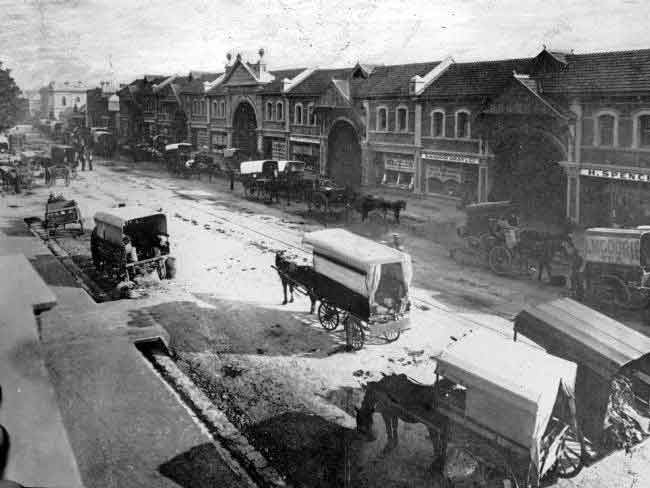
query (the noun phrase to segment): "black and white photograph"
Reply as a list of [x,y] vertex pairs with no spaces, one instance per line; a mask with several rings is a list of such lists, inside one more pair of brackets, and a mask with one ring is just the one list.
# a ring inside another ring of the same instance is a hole
[[0,488],[650,488],[650,9],[644,0],[313,0],[0,0]]

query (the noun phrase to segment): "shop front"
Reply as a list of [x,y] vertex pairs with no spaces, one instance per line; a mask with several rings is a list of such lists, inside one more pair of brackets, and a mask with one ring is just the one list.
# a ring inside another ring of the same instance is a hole
[[650,225],[650,169],[643,168],[631,169],[624,169],[612,167],[599,167],[591,165],[587,168],[581,167],[579,171],[580,183],[580,222],[587,227],[601,226],[612,227],[632,227],[640,225]]
[[288,150],[286,141],[284,138],[270,137],[264,137],[263,142],[263,147],[264,157],[268,159],[283,160],[288,159]]
[[423,172],[423,190],[427,195],[444,196],[456,198],[463,198],[469,201],[478,201],[479,158],[447,153],[422,152],[421,156]]
[[306,170],[319,174],[320,172],[320,141],[317,139],[291,137],[291,159],[301,161],[306,163]]
[[210,139],[210,149],[214,152],[219,152],[227,147],[227,133],[223,132],[211,132]]
[[410,191],[414,191],[415,173],[415,161],[412,155],[388,153],[376,153],[375,164],[375,180],[378,185]]
[[208,133],[207,129],[201,128],[192,128],[190,133],[191,135],[191,143],[195,149],[201,149],[209,146],[209,142]]

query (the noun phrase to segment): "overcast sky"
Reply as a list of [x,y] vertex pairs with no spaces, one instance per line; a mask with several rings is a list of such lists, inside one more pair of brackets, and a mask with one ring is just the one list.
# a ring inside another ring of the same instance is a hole
[[303,2],[295,0],[0,0],[0,61],[10,68],[21,88],[27,89],[41,86],[51,80],[81,80],[93,83],[110,75],[112,65],[115,79],[124,82],[146,73],[186,73],[189,69],[213,71],[223,70],[226,52],[243,52],[246,59],[256,60],[258,48],[264,47],[269,68],[314,66],[333,67],[353,64],[357,61],[390,64],[443,59],[450,54],[458,61],[535,56],[544,45],[581,52],[650,48],[650,7],[647,0],[322,0]]

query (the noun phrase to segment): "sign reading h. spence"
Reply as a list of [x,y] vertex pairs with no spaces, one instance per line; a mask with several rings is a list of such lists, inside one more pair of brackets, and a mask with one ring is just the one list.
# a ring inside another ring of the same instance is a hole
[[640,240],[638,236],[629,235],[623,236],[588,236],[586,238],[586,260],[592,262],[608,263],[635,266],[640,266]]

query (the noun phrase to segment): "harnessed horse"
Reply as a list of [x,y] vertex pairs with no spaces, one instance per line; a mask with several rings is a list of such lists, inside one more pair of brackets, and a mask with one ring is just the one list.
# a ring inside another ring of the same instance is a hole
[[310,300],[310,313],[314,313],[316,301],[315,287],[313,271],[312,267],[308,265],[299,265],[286,256],[286,251],[282,250],[275,253],[275,266],[280,277],[283,289],[283,300],[282,305],[288,304],[287,288],[290,294],[290,302],[294,302],[294,282],[302,284],[307,289]]

